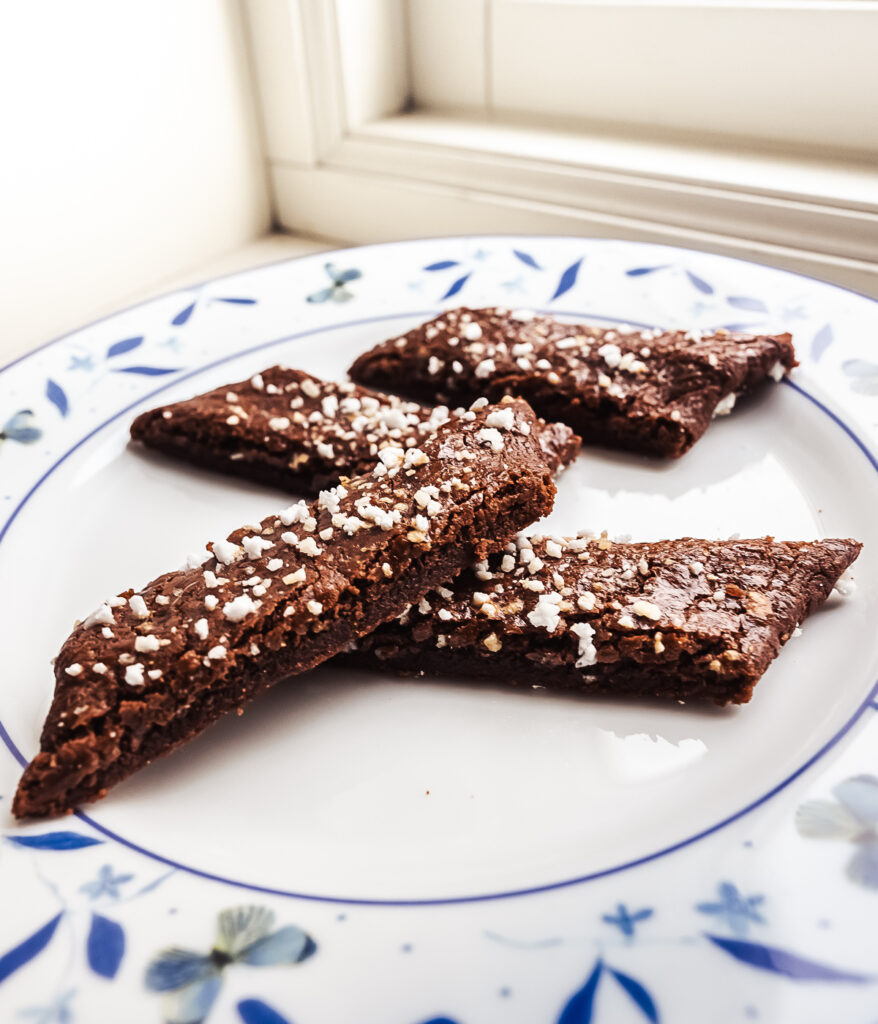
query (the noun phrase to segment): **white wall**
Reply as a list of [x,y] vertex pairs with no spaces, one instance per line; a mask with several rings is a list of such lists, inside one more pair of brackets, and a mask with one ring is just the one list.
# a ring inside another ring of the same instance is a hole
[[0,362],[4,361],[4,336],[19,350],[23,343],[37,344],[124,300],[127,296],[247,242],[269,228],[269,209],[258,122],[248,74],[244,29],[237,0],[4,0],[0,5]]

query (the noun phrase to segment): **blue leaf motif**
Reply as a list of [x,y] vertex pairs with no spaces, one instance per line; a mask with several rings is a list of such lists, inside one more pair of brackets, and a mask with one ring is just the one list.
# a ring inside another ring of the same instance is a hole
[[857,973],[842,971],[809,959],[804,958],[779,948],[744,940],[725,938],[705,932],[706,938],[736,959],[757,968],[798,980],[812,980],[861,983],[875,980],[871,976]]
[[37,835],[19,836],[6,836],[9,841],[19,846],[43,850],[65,851],[83,848],[95,845],[102,844],[102,840],[71,831],[56,831]]
[[145,986],[152,991],[165,992],[180,989],[209,978],[217,973],[217,969],[210,957],[180,948],[170,948],[158,953],[148,965],[145,977]]
[[581,265],[583,261],[584,257],[567,267],[561,276],[557,288],[549,301],[556,299],[570,290],[575,285]]
[[458,1024],[455,1020],[445,1017],[435,1017],[425,1021],[421,1022],[421,1024]]
[[327,263],[324,268],[328,274],[335,283],[339,285],[362,278],[362,272],[356,268],[351,268],[344,270],[339,270],[333,263]]
[[768,313],[768,308],[761,299],[744,296],[728,296],[727,303],[733,307],[751,311]]
[[688,278],[692,284],[696,289],[704,294],[714,294],[714,288],[706,281],[687,269],[686,272]]
[[65,391],[53,379],[48,379],[46,383],[46,396],[50,402],[54,404],[62,416],[66,416],[69,409],[69,403]]
[[32,425],[33,412],[27,408],[17,412],[6,422],[0,431],[0,438],[11,440],[25,444],[33,443],[40,439],[42,432],[39,428]]
[[157,367],[137,365],[133,366],[118,368],[114,372],[122,373],[126,373],[149,376],[159,376],[178,372],[182,368],[174,367]]
[[537,270],[541,270],[542,268],[532,255],[521,250],[513,249],[513,252],[517,259],[526,265]]
[[817,331],[812,341],[811,348],[811,356],[815,362],[820,360],[823,355],[834,339],[834,333],[830,323],[826,323]]
[[592,1020],[594,1001],[603,966],[602,960],[598,959],[590,975],[581,989],[574,994],[567,1003],[558,1019],[557,1024],[589,1024]]
[[335,291],[335,286],[329,286],[308,295],[306,301],[310,303],[322,303],[332,298]]
[[97,974],[108,979],[114,978],[119,968],[125,952],[125,936],[123,928],[118,923],[98,914],[93,914],[91,926],[87,941],[87,956],[90,967]]
[[140,346],[144,340],[143,335],[122,340],[115,343],[109,347],[106,354],[106,358],[112,358],[130,351]]
[[222,986],[222,974],[216,973],[190,985],[165,995],[163,999],[163,1021],[167,1024],[203,1024],[209,1014]]
[[430,272],[444,270],[459,265],[459,261],[449,260],[439,261],[426,266],[423,269]]
[[878,839],[873,835],[858,843],[858,848],[848,864],[845,872],[848,878],[855,883],[871,889],[878,889]]
[[288,1020],[261,1000],[255,999],[246,999],[238,1002],[237,1006],[238,1012],[244,1024],[292,1024]]
[[660,265],[662,266],[648,267],[641,267],[629,269],[626,273],[627,276],[635,277],[647,275],[662,270],[667,269],[667,265]]
[[171,322],[172,325],[177,326],[184,325],[190,318],[193,313],[197,303],[194,300],[193,302],[180,311],[179,313],[175,315]]
[[270,966],[286,963],[292,964],[301,962],[315,953],[317,948],[316,943],[300,928],[293,926],[287,926],[271,934],[261,938],[245,948],[239,955],[240,961],[254,966]]
[[51,939],[63,914],[59,913],[36,932],[4,955],[0,960],[0,984],[15,971],[26,964],[41,952]]
[[659,1016],[657,1008],[652,998],[641,983],[617,970],[610,968],[612,975],[640,1009],[645,1017],[653,1024],[658,1024]]
[[449,288],[441,298],[446,299],[452,297],[460,292],[471,275],[469,272],[453,282]]
[[215,301],[231,304],[246,305],[256,304],[258,300],[251,298],[229,297],[218,297]]

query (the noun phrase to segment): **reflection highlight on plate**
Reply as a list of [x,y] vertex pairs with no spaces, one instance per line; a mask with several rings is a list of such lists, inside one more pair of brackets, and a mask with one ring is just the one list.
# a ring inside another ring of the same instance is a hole
[[644,732],[621,734],[608,729],[596,728],[593,740],[600,755],[605,771],[620,785],[635,785],[654,781],[691,767],[708,753],[708,746],[703,740],[692,737],[672,741],[659,734],[648,734]]

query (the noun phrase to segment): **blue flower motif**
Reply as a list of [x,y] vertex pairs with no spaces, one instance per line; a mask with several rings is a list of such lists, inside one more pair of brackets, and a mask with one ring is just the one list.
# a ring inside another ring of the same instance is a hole
[[354,297],[353,293],[345,287],[348,282],[359,279],[362,275],[361,271],[353,267],[346,270],[341,270],[332,263],[327,263],[324,268],[332,283],[329,287],[321,289],[307,296],[307,302],[312,303],[322,303],[327,301],[342,302],[348,301]]
[[106,895],[115,900],[120,898],[119,887],[135,877],[131,874],[115,875],[110,865],[105,865],[100,868],[96,880],[85,883],[80,887],[80,891],[86,893],[92,901]]
[[72,371],[78,370],[89,371],[94,368],[94,363],[92,358],[89,354],[83,356],[74,354],[71,357],[68,369]]
[[275,914],[261,906],[243,906],[222,911],[218,916],[216,937],[213,948],[206,955],[180,948],[166,949],[155,956],[146,969],[145,986],[155,992],[164,993],[163,1014],[166,1024],[200,1024],[208,1015],[220,991],[223,972],[232,964],[244,964],[257,967],[299,963],[313,955],[317,947],[312,938],[296,926],[287,926],[272,932]]
[[849,379],[852,390],[865,395],[878,395],[878,363],[861,359],[849,359],[842,364],[842,370]]
[[765,919],[755,909],[764,899],[763,895],[742,896],[736,886],[729,882],[723,882],[718,886],[719,902],[705,902],[697,904],[696,908],[700,913],[714,915],[725,920],[733,933],[740,935],[746,934],[751,923],[765,923]]
[[35,1024],[70,1024],[73,1020],[73,1014],[69,1004],[76,992],[74,988],[61,993],[49,1004],[38,1006],[28,1007],[18,1012],[18,1017],[31,1021]]
[[36,442],[42,435],[42,430],[32,425],[33,411],[26,409],[17,412],[7,421],[0,432],[0,444],[6,440],[16,441],[17,443],[28,444]]
[[651,917],[653,913],[652,908],[642,908],[630,914],[626,904],[618,903],[615,914],[606,914],[602,916],[602,922],[618,927],[625,937],[634,937],[637,924]]
[[810,800],[797,809],[795,821],[798,830],[804,837],[842,840],[855,844],[857,848],[846,867],[846,875],[853,882],[868,888],[878,889],[878,777],[864,774],[848,778],[833,788],[837,802],[826,800]]

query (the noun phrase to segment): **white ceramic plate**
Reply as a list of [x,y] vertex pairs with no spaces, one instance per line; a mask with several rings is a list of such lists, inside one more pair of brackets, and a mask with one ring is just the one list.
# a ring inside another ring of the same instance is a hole
[[[461,683],[417,682],[325,669],[286,684],[72,819],[22,827],[3,819],[0,1009],[41,1021],[355,1022],[583,1022],[867,1019],[878,995],[874,950],[878,901],[878,792],[874,682],[878,672],[878,465],[872,455],[878,371],[868,352],[878,331],[878,303],[819,282],[739,261],[666,247],[586,239],[485,237],[429,240],[340,251],[267,266],[149,302],[58,340],[0,372],[4,438],[0,453],[0,620],[3,624],[0,790],[7,808],[21,766],[35,751],[53,685],[49,662],[75,620],[109,595],[175,566],[187,552],[285,503],[287,497],[127,449],[127,426],[140,410],[236,380],[280,361],[339,379],[357,353],[451,305],[505,304],[549,311],[563,319],[695,327],[740,326],[793,332],[802,364],[788,382],[742,402],[680,461],[666,464],[602,451],[583,454],[562,479],[550,525],[557,533],[589,528],[646,539],[681,536],[856,537],[865,543],[852,594],[832,598],[770,668],[747,707],[727,709],[598,700]],[[247,904],[275,914],[236,919],[222,954],[210,956],[218,912]],[[154,959],[168,945],[189,951]]]

